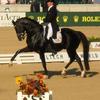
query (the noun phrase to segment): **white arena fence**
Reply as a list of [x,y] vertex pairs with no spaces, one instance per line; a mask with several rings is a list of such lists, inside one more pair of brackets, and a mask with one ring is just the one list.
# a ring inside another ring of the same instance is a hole
[[[22,53],[18,55],[13,62],[14,63],[18,64],[31,63],[37,63],[41,62],[39,55],[36,53]],[[45,53],[46,62],[68,62],[69,60],[69,58],[66,52],[60,52],[55,55],[53,56],[52,57],[52,53]],[[9,64],[11,57],[15,54],[0,54],[0,64]],[[90,52],[89,55],[89,60],[92,61],[99,61],[100,59],[100,52],[96,52],[98,51],[94,52]],[[82,52],[78,52],[78,54],[81,58],[83,62],[83,53]]]

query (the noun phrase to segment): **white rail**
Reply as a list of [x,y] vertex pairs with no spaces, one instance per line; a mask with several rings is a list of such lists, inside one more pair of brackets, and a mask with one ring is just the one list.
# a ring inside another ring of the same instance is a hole
[[[21,53],[23,54],[19,54],[15,59],[13,62],[14,63],[20,64],[27,63],[41,62],[39,55],[36,53]],[[47,53],[45,54],[46,62],[68,62],[69,60],[69,58],[66,52],[60,52],[58,53],[54,56],[53,57],[51,53]],[[13,55],[14,54],[0,54],[0,64],[8,64],[9,63],[11,58]],[[90,52],[89,56],[89,60],[100,60],[100,52]],[[80,52],[78,53],[82,60],[83,60],[83,56],[82,52]]]

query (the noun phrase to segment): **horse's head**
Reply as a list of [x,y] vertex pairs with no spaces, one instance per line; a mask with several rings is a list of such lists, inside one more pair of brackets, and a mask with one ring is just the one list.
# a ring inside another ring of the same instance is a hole
[[19,40],[20,41],[24,39],[25,37],[25,28],[23,24],[23,23],[18,20],[16,21],[12,20],[13,25],[15,29],[17,36]]
[[24,39],[26,35],[26,40],[29,41],[33,42],[31,43],[27,42],[28,45],[32,44],[32,46],[37,46],[38,47],[42,44],[40,43],[44,43],[44,39],[45,41],[43,34],[43,26],[36,21],[26,17],[22,18],[20,18],[15,21],[12,21],[14,27],[18,38],[19,40],[20,41]]
[[[40,38],[40,35],[43,35],[39,33],[42,33],[43,31],[43,26],[38,23],[37,21],[33,20],[29,19],[31,18],[24,17],[22,18],[20,18],[15,21],[13,20],[12,22],[16,32],[17,36],[20,41],[24,39],[25,37],[25,33],[27,33],[27,36],[31,37],[29,36],[34,36],[36,34],[39,35]],[[38,33],[38,34],[37,34],[37,33]]]

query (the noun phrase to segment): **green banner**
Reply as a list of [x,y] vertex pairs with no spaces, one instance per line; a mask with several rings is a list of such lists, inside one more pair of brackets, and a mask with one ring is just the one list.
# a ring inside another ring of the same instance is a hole
[[[57,17],[57,21],[59,26],[100,26],[100,12],[59,12]],[[26,16],[32,19],[34,19],[40,22],[40,21],[43,22],[43,20],[45,17],[45,13],[34,13],[28,12],[27,11]]]

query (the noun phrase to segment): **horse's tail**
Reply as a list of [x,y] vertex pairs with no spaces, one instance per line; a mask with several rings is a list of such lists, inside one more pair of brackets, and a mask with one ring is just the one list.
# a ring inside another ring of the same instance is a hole
[[84,34],[80,32],[80,36],[82,40],[83,47],[83,51],[84,55],[83,53],[84,57],[84,62],[85,68],[86,70],[90,70],[89,61],[89,42]]

